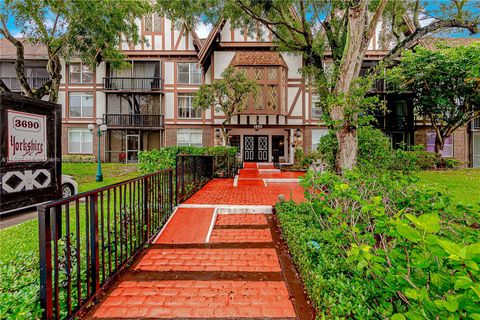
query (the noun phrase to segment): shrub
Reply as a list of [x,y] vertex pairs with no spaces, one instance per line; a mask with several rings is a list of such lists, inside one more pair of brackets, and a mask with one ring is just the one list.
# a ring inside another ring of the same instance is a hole
[[40,288],[38,266],[38,260],[37,253],[31,252],[27,254],[19,254],[13,259],[9,261],[0,261],[0,319],[40,319],[42,315],[42,310],[40,306],[40,302],[39,292]]
[[416,177],[399,172],[377,172],[371,175],[354,171],[341,176],[328,172],[323,174],[308,172],[302,182],[305,189],[307,202],[297,205],[288,201],[277,204],[277,211],[284,235],[313,301],[326,318],[393,319],[476,319],[480,316],[480,234],[475,224],[480,218],[480,211],[478,207],[454,204],[440,192],[433,190],[422,190],[415,183]]
[[[395,153],[392,147],[389,138],[383,134],[381,130],[368,126],[363,126],[358,129],[358,146],[357,163],[359,167],[366,168],[390,168],[394,162],[394,157]],[[323,161],[333,169],[335,165],[335,157],[337,150],[337,140],[334,131],[330,131],[327,135],[321,138],[318,150],[319,151]]]
[[139,151],[139,170],[143,173],[150,173],[166,169],[175,168],[176,154],[201,155],[209,155],[218,157],[231,156],[235,156],[238,152],[238,148],[234,147],[182,147],[175,146],[171,147],[166,147],[149,151]]
[[62,162],[67,163],[95,163],[97,160],[95,156],[93,155],[86,155],[74,154],[71,154],[67,155],[62,155]]

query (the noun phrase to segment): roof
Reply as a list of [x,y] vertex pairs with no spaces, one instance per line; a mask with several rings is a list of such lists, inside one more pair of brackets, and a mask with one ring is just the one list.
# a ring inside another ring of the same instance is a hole
[[[44,45],[34,44],[29,43],[22,39],[18,39],[24,44],[24,58],[27,60],[48,60],[48,55],[46,47]],[[10,43],[7,39],[3,38],[4,39],[0,39],[0,58],[4,60],[16,60],[16,47]]]

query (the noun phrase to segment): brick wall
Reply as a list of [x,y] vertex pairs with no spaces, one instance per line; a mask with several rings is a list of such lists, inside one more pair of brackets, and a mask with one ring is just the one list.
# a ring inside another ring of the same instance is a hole
[[165,127],[165,146],[176,146],[177,144],[177,129],[182,129],[180,128],[189,129],[189,128],[196,129],[203,129],[202,134],[202,144],[204,147],[213,146],[212,134],[213,128],[209,126],[205,127],[206,126],[198,127],[190,127],[170,125]]
[[308,127],[306,127],[303,131],[303,144],[304,152],[307,152],[311,150],[312,142],[312,128]]
[[[463,126],[456,130],[453,134],[453,158],[462,161],[466,165],[468,165],[469,159],[469,148],[467,127]],[[423,127],[416,130],[414,136],[414,145],[422,145],[426,147],[426,136],[427,132],[434,130],[430,127]]]
[[[87,124],[62,124],[62,155],[75,154],[68,152],[68,128],[75,128],[86,129]],[[98,135],[94,132],[93,136],[92,145],[92,154],[86,154],[82,153],[82,155],[89,155],[93,154],[97,158],[98,148]],[[101,161],[105,161],[105,157],[106,137],[104,133],[101,139]]]

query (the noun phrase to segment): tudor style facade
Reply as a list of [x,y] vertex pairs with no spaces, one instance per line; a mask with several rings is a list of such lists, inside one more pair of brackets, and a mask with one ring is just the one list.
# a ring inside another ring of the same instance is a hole
[[[98,138],[87,129],[87,125],[101,118],[108,126],[107,132],[102,138],[101,158],[105,161],[117,162],[121,161],[134,162],[138,161],[138,151],[176,145],[183,146],[212,146],[218,144],[219,128],[225,116],[210,109],[204,111],[192,109],[192,100],[200,85],[220,78],[223,71],[229,66],[243,70],[260,84],[260,93],[257,99],[248,101],[247,109],[234,116],[228,127],[231,145],[238,146],[245,161],[272,161],[293,162],[294,147],[302,147],[305,151],[315,149],[321,136],[327,133],[327,128],[320,122],[322,112],[318,105],[319,99],[303,81],[300,72],[304,62],[301,56],[275,51],[268,32],[264,37],[251,37],[240,30],[232,29],[228,21],[221,21],[210,33],[206,39],[199,39],[196,33],[154,14],[138,21],[140,33],[147,41],[134,47],[124,42],[122,49],[131,65],[128,69],[115,70],[107,63],[101,63],[93,72],[86,66],[74,60],[64,64],[59,100],[63,107],[63,154],[96,154]],[[392,140],[393,146],[417,144],[424,144],[428,151],[432,137],[430,126],[422,119],[415,118],[407,97],[390,94],[383,82],[378,82],[372,92],[386,100],[389,112],[377,115],[378,125]],[[476,119],[472,124],[455,132],[446,147],[445,156],[454,157],[473,166],[480,166],[480,120]],[[374,36],[364,62],[365,69],[376,63],[387,52],[379,50]],[[11,60],[5,60],[5,53],[2,49],[2,77],[15,77]],[[45,57],[37,53],[27,60],[27,65],[45,67]],[[42,71],[35,70],[35,75],[42,76]],[[1,48],[9,45],[0,41]]]

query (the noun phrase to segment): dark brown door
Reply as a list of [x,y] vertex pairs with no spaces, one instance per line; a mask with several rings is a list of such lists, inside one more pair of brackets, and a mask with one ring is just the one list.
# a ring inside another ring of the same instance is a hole
[[249,162],[268,162],[268,136],[244,136],[244,161]]

